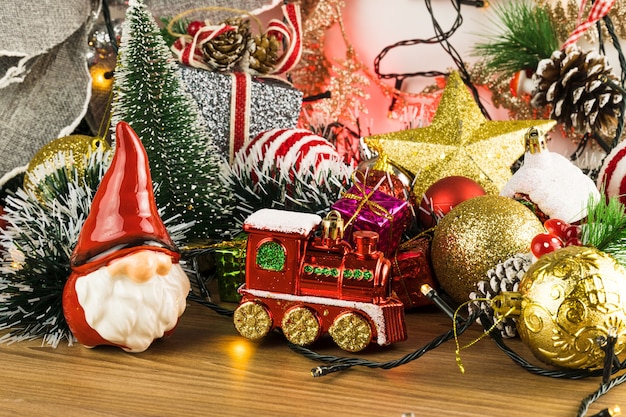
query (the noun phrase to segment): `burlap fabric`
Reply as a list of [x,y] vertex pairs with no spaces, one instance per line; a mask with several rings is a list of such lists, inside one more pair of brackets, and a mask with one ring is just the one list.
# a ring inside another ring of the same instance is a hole
[[[0,187],[10,173],[25,166],[41,147],[52,140],[72,133],[86,114],[91,94],[91,85],[86,58],[88,47],[87,38],[100,10],[100,0],[31,0],[23,1],[5,0],[0,2],[0,152]],[[185,10],[215,5],[254,11],[263,11],[278,3],[278,0],[180,0],[146,0],[146,4],[155,16],[172,16]]]
[[79,123],[85,111],[90,92],[90,81],[84,53],[87,47],[87,34],[97,5],[85,0],[44,0],[40,1],[0,1],[0,148],[3,152],[0,161],[0,175],[26,164],[39,148],[54,138],[69,134]]

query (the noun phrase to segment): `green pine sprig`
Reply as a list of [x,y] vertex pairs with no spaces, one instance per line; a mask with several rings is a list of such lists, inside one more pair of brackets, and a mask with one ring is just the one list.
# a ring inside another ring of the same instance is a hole
[[[171,47],[178,38],[177,36],[173,35],[168,31],[168,27],[173,18],[167,16],[163,16],[159,18],[163,25],[161,33],[167,45]],[[187,32],[187,28],[190,22],[188,19],[177,19],[172,26],[172,32],[179,34],[184,34]]]
[[626,208],[617,197],[608,198],[603,197],[598,199],[590,199],[587,208],[587,221],[583,226],[582,239],[583,244],[595,247],[604,252],[613,256],[622,266],[626,267]]
[[483,35],[487,42],[477,42],[472,52],[474,56],[483,57],[487,69],[511,75],[518,71],[526,69],[535,69],[540,60],[549,58],[553,52],[561,47],[547,7],[534,5],[526,0],[514,0],[509,2],[505,2],[494,7],[495,16],[490,19],[493,27],[499,29],[501,33],[492,33]]

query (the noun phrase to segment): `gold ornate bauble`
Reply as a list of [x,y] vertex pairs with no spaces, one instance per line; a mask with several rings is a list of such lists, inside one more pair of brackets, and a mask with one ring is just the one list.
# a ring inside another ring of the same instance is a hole
[[435,276],[441,287],[458,303],[467,301],[471,292],[476,290],[476,284],[485,278],[488,270],[516,254],[529,252],[532,238],[545,230],[539,220],[527,207],[512,199],[500,196],[486,195],[467,200],[454,207],[439,223],[435,229],[432,242],[431,255]]
[[[102,138],[84,135],[70,135],[53,140],[39,149],[30,161],[27,167],[24,178],[23,188],[27,190],[31,190],[35,191],[39,179],[35,172],[42,168],[44,173],[50,173],[60,168],[62,163],[68,170],[75,165],[80,174],[85,169],[84,165],[85,157],[90,155],[94,151],[98,149],[108,150],[110,145]],[[59,153],[64,156],[59,158]]]
[[615,354],[622,352],[626,343],[626,271],[610,256],[594,248],[575,246],[569,246],[542,256],[526,273],[520,282],[519,292],[522,297],[521,311],[517,323],[518,334],[537,358],[548,364],[565,368],[584,369],[594,369],[603,367],[604,352],[598,340],[602,338],[606,339],[610,333],[617,336]]

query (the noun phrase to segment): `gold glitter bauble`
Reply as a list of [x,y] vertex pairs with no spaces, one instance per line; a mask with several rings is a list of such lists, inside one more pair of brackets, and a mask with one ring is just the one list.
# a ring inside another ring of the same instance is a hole
[[471,292],[476,290],[476,284],[485,278],[488,270],[516,254],[529,252],[531,240],[538,234],[545,231],[540,221],[527,207],[512,199],[500,196],[486,195],[467,200],[454,207],[439,223],[435,229],[432,242],[431,255],[435,276],[441,287],[458,303],[467,301]]
[[[59,163],[63,163],[68,170],[75,165],[79,173],[85,169],[84,165],[85,159],[90,153],[100,148],[105,150],[109,149],[108,143],[101,138],[84,135],[70,135],[53,140],[41,148],[33,157],[30,161],[27,167],[24,178],[23,188],[27,190],[35,190],[38,180],[42,179],[35,175],[35,171],[43,167],[45,173],[50,173],[60,168]],[[63,154],[63,159],[59,159],[59,154]]]
[[569,246],[542,256],[526,273],[520,282],[519,292],[522,297],[521,313],[517,321],[517,329],[521,338],[537,358],[548,364],[566,368],[585,369],[603,368],[604,353],[597,339],[602,337],[606,339],[610,331],[616,336],[615,354],[622,352],[626,343],[626,271],[610,256],[594,248],[577,246]]
[[416,175],[414,194],[418,202],[430,185],[445,177],[454,176],[464,176],[472,179],[482,186],[488,194],[497,195],[502,187],[511,177],[510,167],[524,152],[524,135],[531,126],[547,132],[557,123],[553,120],[528,120],[490,121],[486,119],[457,72],[451,72],[431,126],[371,136],[365,139],[367,146],[379,146],[390,159],[405,169]]

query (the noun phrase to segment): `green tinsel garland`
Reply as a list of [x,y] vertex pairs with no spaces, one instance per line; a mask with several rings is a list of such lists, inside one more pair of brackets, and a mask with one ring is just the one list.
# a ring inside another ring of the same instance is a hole
[[43,338],[44,343],[55,346],[65,338],[70,343],[74,340],[65,322],[62,310],[62,293],[65,282],[71,271],[69,259],[82,225],[89,211],[93,195],[106,169],[108,158],[104,152],[94,152],[85,165],[84,172],[79,173],[75,166],[66,167],[63,153],[59,153],[54,165],[60,168],[51,173],[35,172],[39,179],[36,189],[27,191],[21,188],[7,196],[4,219],[10,224],[0,234],[1,243],[4,250],[0,267],[0,290],[2,294],[0,301],[0,330],[11,329],[0,340],[6,342]]
[[[42,338],[43,342],[55,347],[65,339],[71,344],[74,339],[65,321],[62,309],[62,294],[65,283],[71,272],[70,257],[90,208],[93,197],[109,164],[111,151],[95,151],[85,160],[83,172],[78,172],[76,165],[66,164],[64,153],[58,153],[52,165],[61,168],[45,173],[43,167],[35,168],[36,189],[27,191],[20,187],[6,196],[3,219],[9,223],[0,233],[0,330],[7,331],[0,338],[0,342],[12,342]],[[174,228],[168,225],[174,218],[164,220],[173,242],[180,244],[190,225],[185,223],[177,224]]]
[[323,171],[315,173],[313,168],[297,173],[293,170],[285,173],[275,166],[271,167],[266,171],[261,170],[258,166],[242,162],[244,157],[240,153],[236,158],[236,162],[222,174],[223,181],[232,191],[237,204],[234,210],[234,221],[237,226],[241,227],[246,217],[261,208],[273,208],[294,211],[315,213],[324,216],[332,204],[348,189],[351,184],[350,176],[351,170],[346,166],[345,170],[339,172]]

